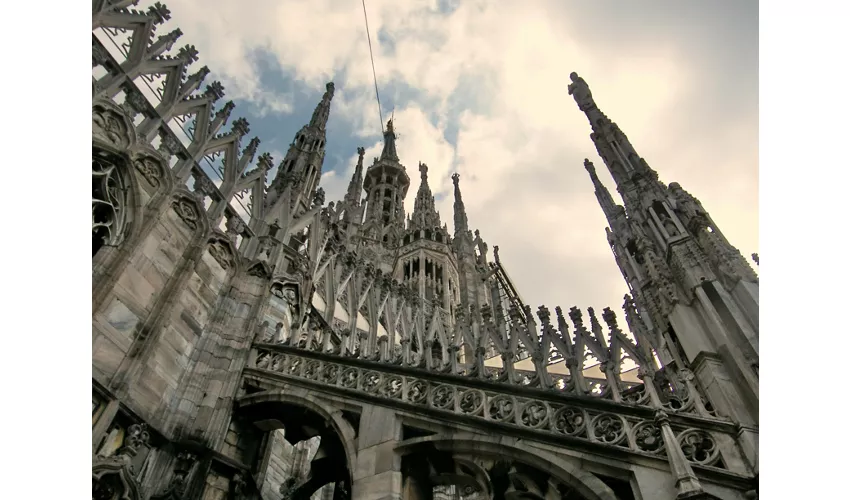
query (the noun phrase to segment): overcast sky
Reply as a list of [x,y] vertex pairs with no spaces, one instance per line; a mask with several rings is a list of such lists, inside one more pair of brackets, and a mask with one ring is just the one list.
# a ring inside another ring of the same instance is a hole
[[[528,305],[571,306],[620,309],[626,287],[605,239],[605,222],[582,162],[589,157],[615,196],[615,187],[589,138],[590,125],[567,92],[568,74],[574,70],[588,82],[598,105],[623,131],[664,183],[678,182],[701,201],[727,237],[746,256],[758,251],[758,3],[752,0],[596,2],[493,0],[366,0],[384,121],[394,108],[399,155],[413,181],[405,205],[409,213],[418,184],[417,162],[428,163],[430,182],[443,221],[452,226],[451,172],[458,172],[471,228],[478,228],[491,248],[498,244],[502,261]],[[356,162],[356,147],[365,146],[367,160],[378,155],[382,141],[361,0],[167,0],[173,18],[158,33],[180,27],[184,34],[178,45],[192,43],[200,52],[200,64],[207,64],[237,105],[232,117],[245,116],[262,141],[259,151],[270,151],[278,163],[296,131],[307,122],[328,81],[334,80],[337,88],[331,112],[322,183],[330,200],[341,199]]]

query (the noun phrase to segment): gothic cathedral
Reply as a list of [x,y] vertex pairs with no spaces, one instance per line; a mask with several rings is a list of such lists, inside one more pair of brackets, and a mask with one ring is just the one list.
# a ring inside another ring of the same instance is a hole
[[[132,0],[93,1],[93,204],[93,394],[92,407],[93,499],[410,500],[587,500],[758,499],[758,276],[696,198],[676,183],[664,184],[616,124],[601,111],[586,82],[573,72],[567,90],[587,118],[601,164],[612,174],[621,205],[601,182],[590,159],[583,163],[608,224],[607,239],[627,286],[622,312],[525,305],[498,255],[468,221],[458,173],[453,175],[453,223],[451,229],[436,210],[426,163],[418,163],[419,180],[412,213],[404,208],[413,170],[400,163],[392,119],[385,126],[382,154],[368,162],[362,147],[344,199],[325,202],[321,179],[334,87],[330,82],[307,124],[297,131],[271,182],[266,174],[276,165],[243,118],[230,119],[235,107],[219,82],[205,82],[210,70],[192,67],[199,57],[191,44],[172,52],[181,30],[154,37],[155,28],[171,16],[161,3],[139,12]],[[155,91],[147,84],[157,75],[162,83]]]

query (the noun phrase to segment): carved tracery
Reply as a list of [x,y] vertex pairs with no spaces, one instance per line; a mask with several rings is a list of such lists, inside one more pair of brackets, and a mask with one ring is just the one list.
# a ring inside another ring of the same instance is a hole
[[102,246],[118,246],[124,239],[128,225],[129,187],[124,176],[123,160],[118,156],[94,148],[92,160],[92,178],[93,182],[92,201],[93,256]]
[[92,471],[92,494],[93,500],[137,500],[141,498],[134,468],[131,461],[147,443],[149,436],[146,425],[142,424],[136,424],[129,427],[122,446],[114,456],[94,456]]

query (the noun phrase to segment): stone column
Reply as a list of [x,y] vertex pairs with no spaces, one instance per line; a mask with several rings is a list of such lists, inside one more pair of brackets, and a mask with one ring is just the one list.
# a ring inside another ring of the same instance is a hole
[[357,442],[357,456],[353,475],[352,500],[402,500],[402,491],[401,456],[394,450],[401,438],[401,424],[394,411],[388,408],[373,406],[366,406],[361,417],[359,435]]
[[677,492],[677,499],[694,498],[704,493],[701,485],[683,452],[669,422],[669,418],[663,407],[656,391],[652,374],[647,372],[640,373],[645,389],[650,397],[650,405],[655,408],[655,422],[661,432],[673,477],[674,476]]

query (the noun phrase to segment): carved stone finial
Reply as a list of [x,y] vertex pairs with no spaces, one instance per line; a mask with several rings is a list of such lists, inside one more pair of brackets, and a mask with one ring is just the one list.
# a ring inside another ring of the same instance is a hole
[[192,64],[198,60],[198,52],[196,48],[192,45],[186,45],[179,50],[176,57],[185,60],[187,64]]
[[550,325],[550,320],[551,314],[549,310],[546,306],[542,305],[538,307],[537,315],[541,322],[545,326]]
[[607,307],[603,309],[602,317],[611,330],[615,330],[618,329],[616,314],[612,311],[610,307]]
[[248,121],[244,117],[240,117],[231,124],[232,131],[236,132],[238,135],[243,136],[247,134],[250,130]]
[[270,169],[273,165],[273,158],[270,153],[264,152],[259,156],[258,161],[258,166],[266,170]]
[[154,19],[154,24],[156,25],[164,23],[166,21],[171,19],[171,12],[165,5],[160,2],[156,2],[154,5],[149,7],[147,14]]
[[362,146],[357,148],[357,152],[361,161],[365,154],[365,148],[363,148]]
[[427,178],[428,166],[424,163],[420,162],[419,165],[419,169],[421,176],[423,180]]
[[215,115],[216,118],[222,118],[223,116],[225,123],[231,112],[235,107],[234,101],[227,101],[224,105]]
[[[224,97],[224,88],[220,81],[213,81],[211,84],[207,85],[205,90],[204,95],[211,97],[213,102],[215,102],[220,99]],[[206,67],[206,66],[201,69],[203,71]],[[206,73],[210,72],[207,68]]]
[[582,314],[580,310],[574,306],[570,308],[570,309],[568,314],[570,318],[576,326],[576,328],[580,328],[583,325]]
[[752,253],[751,256],[752,260],[758,265],[759,265],[759,254],[757,253]]
[[456,187],[458,187],[460,177],[458,173],[454,173],[451,177],[454,185]]
[[166,44],[166,50],[170,50],[177,39],[179,39],[183,34],[181,29],[178,28],[167,34],[160,37],[159,40],[164,40]]
[[261,141],[260,141],[259,137],[255,137],[251,139],[251,140],[243,151],[243,156],[248,155],[252,157],[256,152],[259,145]]

